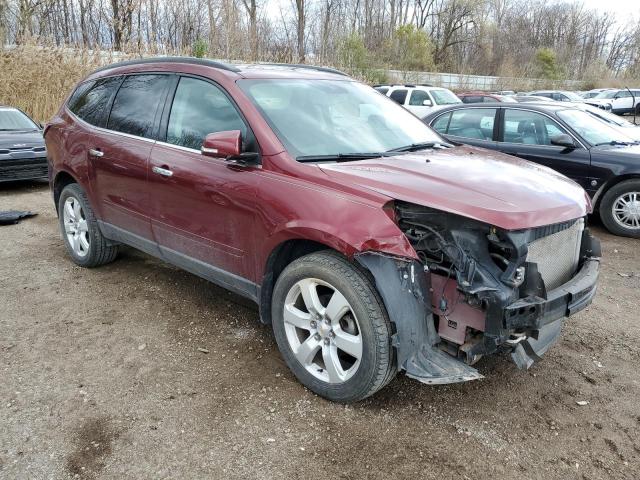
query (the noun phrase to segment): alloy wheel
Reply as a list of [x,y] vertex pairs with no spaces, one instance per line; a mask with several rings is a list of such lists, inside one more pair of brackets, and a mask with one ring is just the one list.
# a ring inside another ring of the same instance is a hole
[[65,201],[63,211],[63,220],[65,233],[69,244],[74,254],[80,257],[85,257],[89,252],[90,243],[89,236],[88,226],[84,211],[80,202],[77,198],[70,196]]
[[640,192],[626,192],[618,197],[613,203],[612,209],[613,217],[618,224],[627,229],[640,229]]
[[327,282],[313,278],[307,278],[299,281],[292,286],[286,297],[283,315],[286,337],[293,354],[304,368],[316,378],[325,382],[333,384],[345,383],[357,372],[363,353],[362,337],[358,322],[351,306],[343,294]]

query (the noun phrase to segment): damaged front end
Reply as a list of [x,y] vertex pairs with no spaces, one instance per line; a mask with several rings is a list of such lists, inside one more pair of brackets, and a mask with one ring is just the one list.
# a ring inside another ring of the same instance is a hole
[[394,209],[395,220],[416,251],[419,261],[394,257],[374,252],[364,252],[356,256],[357,260],[371,272],[395,327],[394,345],[398,353],[398,365],[409,376],[427,383],[451,383],[481,378],[480,374],[471,366],[483,356],[501,351],[509,353],[519,368],[529,368],[558,338],[564,319],[589,305],[595,295],[599,268],[600,246],[598,240],[590,235],[583,218],[557,224],[522,230],[508,231],[471,219],[409,203],[397,202]]

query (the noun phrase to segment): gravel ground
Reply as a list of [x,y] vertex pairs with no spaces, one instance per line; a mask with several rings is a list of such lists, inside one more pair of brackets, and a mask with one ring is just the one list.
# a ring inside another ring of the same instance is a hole
[[0,209],[33,209],[39,215],[14,226],[0,227],[0,478],[118,478],[341,479],[370,478],[480,479],[487,478],[565,479],[640,478],[640,354],[639,339],[640,263],[637,240],[614,237],[595,227],[603,242],[604,259],[599,293],[593,305],[567,322],[560,342],[530,371],[520,371],[504,357],[485,358],[477,365],[486,379],[464,384],[430,387],[400,376],[375,397],[349,407],[330,403],[308,392],[292,377],[280,357],[269,327],[259,325],[257,309],[247,302],[196,277],[127,248],[113,264],[91,271],[74,266],[64,252],[49,191],[45,183],[25,183],[0,186]]

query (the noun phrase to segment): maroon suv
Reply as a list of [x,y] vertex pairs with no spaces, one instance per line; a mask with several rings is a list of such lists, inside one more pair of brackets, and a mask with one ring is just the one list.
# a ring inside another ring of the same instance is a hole
[[45,130],[51,185],[65,245],[74,263],[91,268],[115,260],[120,245],[130,245],[256,301],[262,322],[270,323],[284,359],[301,383],[326,398],[343,402],[363,399],[386,385],[400,369],[413,378],[432,384],[458,382],[482,377],[471,365],[484,355],[509,351],[517,366],[527,368],[557,340],[565,318],[589,305],[595,293],[599,267],[599,245],[584,226],[591,207],[585,192],[570,180],[546,168],[487,150],[451,145],[412,114],[369,87],[331,69],[303,66],[263,65],[232,66],[211,61],[183,58],[160,58],[121,63],[98,70],[80,83]]

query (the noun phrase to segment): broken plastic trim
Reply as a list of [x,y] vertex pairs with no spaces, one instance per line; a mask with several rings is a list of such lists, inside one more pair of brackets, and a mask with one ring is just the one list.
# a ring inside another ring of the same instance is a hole
[[396,257],[376,252],[364,252],[355,255],[355,259],[373,275],[378,290],[396,330],[392,340],[397,352],[397,360],[399,369],[405,370],[407,376],[428,384],[443,384],[461,382],[484,378],[477,370],[437,348],[440,338],[435,329],[429,292],[430,277],[425,271],[423,265],[415,260]]

